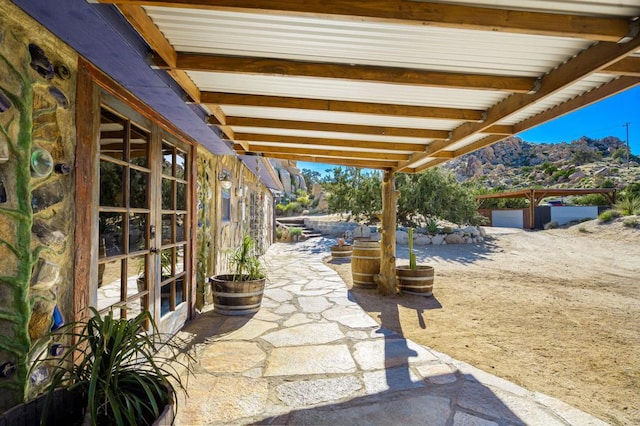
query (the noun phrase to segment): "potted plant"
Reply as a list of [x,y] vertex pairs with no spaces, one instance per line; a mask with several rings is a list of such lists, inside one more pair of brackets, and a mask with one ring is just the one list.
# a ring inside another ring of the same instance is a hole
[[303,233],[302,228],[298,227],[292,227],[288,229],[288,233],[291,238],[292,242],[298,242]]
[[398,285],[401,292],[411,294],[425,296],[432,296],[434,276],[434,268],[427,265],[417,265],[416,260],[416,256],[413,250],[413,239],[414,229],[410,227],[408,231],[409,237],[409,265],[400,265],[396,267],[396,276],[398,281]]
[[332,259],[347,259],[351,257],[352,253],[352,246],[346,243],[344,238],[336,238],[336,244],[330,247]]
[[[55,415],[60,408],[52,407],[51,402],[59,398],[60,390],[73,397],[68,400],[82,403],[80,422],[84,425],[132,425],[171,424],[176,411],[176,388],[186,391],[176,367],[184,367],[190,371],[188,354],[185,362],[175,359],[179,347],[169,339],[163,341],[149,312],[143,311],[132,319],[114,318],[112,310],[102,317],[95,308],[91,308],[92,315],[86,320],[66,324],[50,336],[53,340],[74,342],[60,356],[54,351],[48,351],[33,364],[33,369],[43,365],[50,365],[50,380],[40,424],[47,424],[47,417]],[[64,424],[74,424],[74,419],[65,418]]]
[[232,273],[217,275],[211,278],[211,282],[214,302],[214,311],[224,315],[245,315],[254,313],[259,310],[266,281],[266,275],[265,270],[256,251],[255,242],[249,235],[244,235],[240,246],[228,253],[228,268]]

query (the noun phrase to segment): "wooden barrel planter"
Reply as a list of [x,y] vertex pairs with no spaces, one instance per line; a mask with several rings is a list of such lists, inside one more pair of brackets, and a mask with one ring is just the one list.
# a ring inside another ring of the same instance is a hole
[[398,281],[398,285],[401,292],[409,294],[425,296],[432,296],[434,276],[434,268],[426,265],[417,265],[415,270],[411,270],[408,265],[396,266],[396,276]]
[[351,260],[352,278],[354,287],[363,288],[378,288],[373,278],[380,273],[380,245],[378,241],[356,240],[352,247],[352,256]]
[[215,276],[210,279],[213,294],[214,308],[215,312],[225,315],[246,315],[255,313],[259,310],[263,296],[266,279],[262,279],[245,281],[233,281],[233,274]]
[[338,245],[334,245],[330,247],[332,259],[336,259],[341,260],[350,258],[352,254],[352,246],[350,245],[344,245],[340,246]]

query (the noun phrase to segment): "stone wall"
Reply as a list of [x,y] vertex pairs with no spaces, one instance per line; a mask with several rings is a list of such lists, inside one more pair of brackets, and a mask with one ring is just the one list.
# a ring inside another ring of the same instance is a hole
[[[227,253],[240,243],[244,234],[248,233],[253,237],[260,252],[264,252],[273,242],[273,200],[270,192],[248,168],[236,156],[216,156],[199,147],[198,154],[198,227],[196,248],[197,260],[197,286],[198,290],[197,307],[201,309],[206,304],[212,303],[210,287],[207,282],[207,278],[213,275],[228,272]],[[228,192],[230,199],[230,214],[228,219],[223,218],[223,189],[217,176],[228,172],[232,185]]]
[[[433,245],[458,244],[468,244],[479,243],[483,241],[486,234],[485,230],[480,227],[469,226],[462,228],[451,228],[431,234],[427,232],[418,232],[414,233],[414,245],[419,246],[432,244]],[[400,244],[408,244],[408,232],[404,230],[396,230],[396,242]]]
[[73,173],[75,142],[75,101],[77,56],[72,50],[8,1],[0,0],[0,155],[0,264],[0,370],[11,373],[8,377],[0,377],[0,412],[38,391],[46,380],[48,371],[43,367],[29,376],[30,361],[41,352],[48,350],[51,342],[43,337],[56,324],[53,312],[70,315],[73,298],[73,201],[74,188]]

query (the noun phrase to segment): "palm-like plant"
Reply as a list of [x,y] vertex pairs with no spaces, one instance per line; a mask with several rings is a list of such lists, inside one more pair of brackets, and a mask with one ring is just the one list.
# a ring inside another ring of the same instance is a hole
[[627,194],[624,198],[620,199],[613,207],[620,212],[623,216],[635,215],[640,214],[640,197],[631,194]]
[[[96,425],[139,425],[150,424],[160,416],[166,406],[174,402],[176,387],[186,390],[175,366],[185,367],[189,372],[189,364],[176,359],[177,345],[168,341],[163,343],[149,312],[144,311],[130,320],[114,318],[112,310],[103,317],[92,307],[92,316],[86,321],[67,324],[56,332],[58,339],[60,333],[76,342],[59,358],[49,358],[44,361],[55,362],[49,386],[48,400],[53,399],[53,391],[60,386],[79,393],[86,402],[85,423]],[[163,356],[156,351],[163,344]],[[147,326],[152,332],[147,332]]]
[[256,252],[254,239],[245,234],[242,241],[241,245],[230,253],[229,258],[229,264],[231,268],[233,276],[233,281],[250,281],[265,278],[265,270]]

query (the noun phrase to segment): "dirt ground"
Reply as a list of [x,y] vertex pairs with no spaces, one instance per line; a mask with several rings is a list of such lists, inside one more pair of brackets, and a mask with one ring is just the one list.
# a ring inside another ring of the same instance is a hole
[[[548,394],[612,424],[640,425],[640,229],[625,228],[620,221],[605,226],[592,221],[564,229],[530,232],[512,229],[488,228],[488,239],[480,244],[429,246],[419,248],[418,262],[435,266],[434,297],[400,295],[382,298],[374,290],[352,289],[354,297],[370,315],[384,326],[399,332],[408,338],[532,390]],[[339,272],[348,286],[352,287],[350,264],[335,264],[327,257],[327,263]],[[398,264],[409,262],[407,246],[397,245]]]

